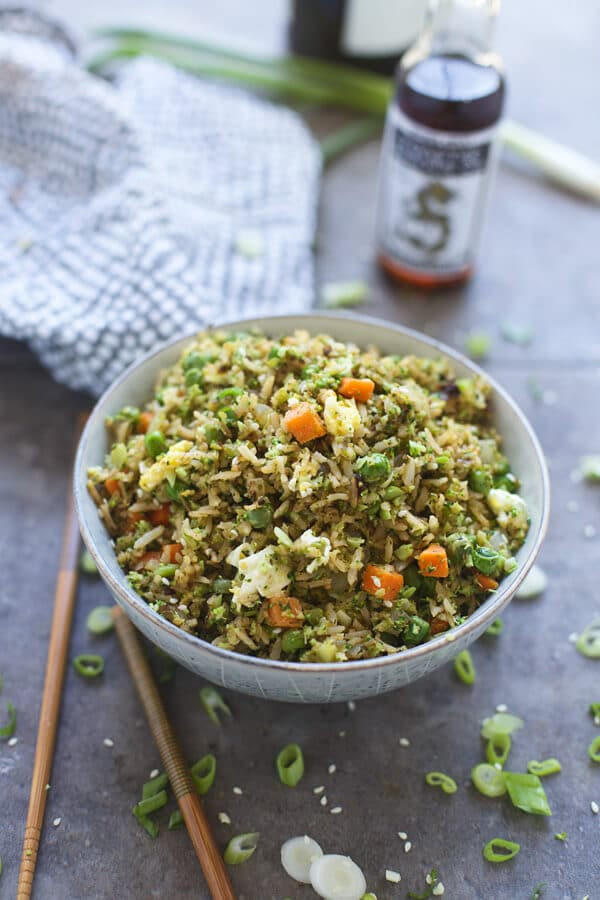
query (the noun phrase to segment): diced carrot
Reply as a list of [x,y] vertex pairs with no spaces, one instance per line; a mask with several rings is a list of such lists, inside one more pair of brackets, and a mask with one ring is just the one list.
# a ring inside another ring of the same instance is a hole
[[149,563],[155,561],[159,562],[162,554],[161,551],[155,551],[149,551],[144,554],[139,561],[136,568],[147,568]]
[[292,434],[300,443],[306,443],[316,438],[321,437],[326,434],[326,429],[321,419],[308,403],[302,402],[288,410],[284,418],[284,426],[288,432]]
[[171,512],[171,508],[170,504],[165,504],[156,509],[152,509],[147,515],[150,522],[155,526],[162,525],[166,525],[169,523]]
[[449,630],[449,623],[443,619],[439,617],[434,617],[430,623],[430,633],[432,636],[443,632]]
[[420,553],[418,560],[419,570],[422,575],[428,577],[443,578],[448,576],[449,572],[448,560],[446,551],[440,544],[432,544]]
[[376,565],[370,564],[366,568],[363,574],[362,583],[362,588],[370,594],[375,595],[383,589],[382,599],[389,600],[395,600],[404,584],[404,578],[402,574],[382,568]]
[[119,491],[120,481],[116,478],[110,477],[105,480],[104,485],[109,495],[113,495]]
[[143,513],[139,512],[130,512],[127,517],[127,531],[130,532],[134,530],[136,525],[140,521],[144,518]]
[[179,543],[174,543],[163,546],[163,551],[167,556],[169,562],[174,564],[177,560],[177,556],[183,551],[183,546]]
[[153,416],[150,412],[145,411],[140,414],[138,422],[137,429],[138,433],[146,433],[150,426]]
[[301,601],[294,597],[285,595],[265,600],[263,606],[268,624],[274,627],[289,628],[296,628],[302,625],[304,620],[304,616]]
[[375,387],[374,382],[368,378],[363,379],[348,377],[344,377],[341,381],[339,389],[339,393],[346,398],[354,398],[357,402],[364,403],[368,402],[372,395]]
[[477,583],[482,589],[492,591],[496,590],[498,587],[498,581],[486,575],[480,573],[476,575],[475,579]]

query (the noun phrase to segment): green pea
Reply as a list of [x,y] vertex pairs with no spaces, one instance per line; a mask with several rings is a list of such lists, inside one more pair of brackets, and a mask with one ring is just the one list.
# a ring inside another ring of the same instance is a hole
[[211,355],[201,354],[197,351],[192,351],[184,357],[182,364],[182,368],[186,371],[193,369],[201,370],[206,364],[212,360]]
[[214,592],[218,594],[222,594],[231,592],[231,588],[232,584],[231,580],[223,578],[216,578],[213,584],[213,588]]
[[475,468],[470,471],[468,480],[470,488],[478,493],[487,494],[494,484],[491,473],[486,468]]
[[218,392],[217,397],[219,401],[234,399],[236,399],[245,393],[242,388],[235,387],[228,387]]
[[157,566],[156,571],[159,577],[169,578],[173,577],[177,570],[177,565],[173,564],[166,564]]
[[266,505],[249,510],[247,510],[245,514],[246,518],[253,528],[261,529],[267,527],[270,523],[272,519],[272,511],[270,506]]
[[324,615],[323,610],[320,608],[316,607],[305,611],[305,619],[309,624],[314,626],[319,624],[322,619]]
[[284,653],[291,654],[305,647],[305,641],[304,634],[302,629],[291,629],[286,631],[282,638],[281,646]]
[[429,633],[430,628],[429,623],[416,615],[412,617],[405,631],[404,638],[406,645],[415,645],[421,643]]
[[237,416],[235,412],[232,407],[227,406],[218,411],[218,417],[227,425],[231,425],[237,423]]
[[491,548],[475,546],[471,552],[474,566],[481,572],[486,575],[493,575],[498,571],[498,567],[501,560],[500,554]]
[[362,458],[356,463],[356,468],[363,480],[368,483],[373,483],[384,479],[390,474],[391,466],[387,457],[379,453],[374,453],[370,455]]
[[202,373],[199,369],[191,368],[186,371],[185,379],[185,383],[188,388],[194,385],[203,386],[204,380]]
[[500,488],[512,492],[516,492],[519,487],[519,480],[510,472],[495,476],[493,480],[493,484],[495,488]]
[[159,431],[152,431],[147,433],[146,434],[144,440],[145,446],[148,453],[152,458],[155,458],[167,450],[167,444],[164,435]]

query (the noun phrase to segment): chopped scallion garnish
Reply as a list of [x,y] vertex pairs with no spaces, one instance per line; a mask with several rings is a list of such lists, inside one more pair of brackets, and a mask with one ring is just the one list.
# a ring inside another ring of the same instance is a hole
[[167,825],[168,830],[173,830],[179,827],[183,824],[183,817],[181,811],[178,809],[172,812]]
[[7,703],[7,708],[9,720],[7,725],[0,727],[0,739],[8,739],[13,736],[16,728],[17,716],[15,707],[9,700]]
[[554,758],[548,758],[542,761],[532,760],[528,762],[527,767],[529,773],[540,777],[544,777],[561,771],[561,765],[558,759]]
[[217,763],[216,758],[213,754],[207,754],[195,762],[192,766],[190,771],[198,794],[203,795],[209,791],[215,781]]
[[600,659],[600,619],[596,619],[587,626],[579,636],[576,642],[576,648],[581,654],[589,658]]
[[556,839],[563,842],[567,839],[567,835],[566,831],[562,831],[562,832],[554,834],[555,839]]
[[162,773],[142,785],[142,799],[145,800],[166,789],[168,785],[169,781],[168,777],[166,773]]
[[423,892],[419,893],[409,891],[406,896],[412,900],[429,900],[433,895],[433,889],[438,882],[438,873],[436,869],[432,868],[426,877],[427,886]]
[[304,775],[304,760],[302,750],[298,744],[293,743],[285,746],[278,754],[276,758],[276,766],[281,782],[285,785],[291,787],[295,787]]
[[474,683],[476,678],[476,674],[471,654],[467,649],[458,654],[454,661],[454,670],[459,679],[465,684],[470,685]]
[[594,719],[600,718],[600,702],[594,702],[590,704],[589,709],[590,713]]
[[114,627],[114,623],[111,611],[111,607],[107,606],[97,606],[89,614],[86,621],[87,630],[91,633],[98,636],[110,632]]
[[229,842],[224,852],[224,859],[227,864],[232,865],[236,865],[244,862],[251,857],[257,846],[259,838],[259,832],[254,833],[248,833],[235,836]]
[[586,480],[594,482],[600,482],[600,454],[583,456],[580,461],[580,471],[582,475]]
[[74,658],[72,662],[75,669],[81,676],[88,678],[95,678],[101,675],[104,670],[104,661],[102,656],[93,654],[81,654]]
[[511,801],[515,807],[529,814],[546,815],[551,815],[551,810],[543,787],[538,776],[530,774],[504,772],[505,782]]
[[465,342],[465,348],[469,356],[475,359],[484,359],[488,354],[492,345],[492,341],[489,335],[484,332],[473,332],[466,337]]
[[531,896],[531,900],[540,900],[546,884],[544,881],[535,886]]
[[335,282],[324,284],[321,290],[322,305],[326,308],[337,308],[358,306],[366,300],[368,291],[367,285],[363,282],[358,280],[347,282]]
[[515,857],[520,849],[520,845],[515,842],[500,838],[494,838],[487,843],[483,850],[483,855],[486,860],[493,863],[499,863],[507,861]]
[[167,792],[163,789],[141,800],[133,807],[132,812],[135,817],[139,819],[146,817],[151,813],[165,806],[167,802]]
[[426,783],[431,786],[440,787],[444,793],[451,794],[455,793],[457,790],[457,785],[453,778],[441,772],[433,771],[426,773],[425,778]]
[[159,826],[153,819],[148,816],[135,816],[138,822],[146,831],[152,838],[157,838],[159,831]]
[[588,748],[588,753],[591,760],[595,763],[600,763],[600,736],[597,736],[591,743]]
[[221,712],[231,718],[231,711],[229,707],[225,702],[217,690],[212,686],[208,685],[200,688],[200,700],[209,718],[217,725],[221,724],[218,713]]
[[90,575],[98,575],[98,570],[95,561],[87,549],[84,549],[81,554],[80,559],[80,568],[83,573]]
[[499,636],[502,632],[504,628],[504,621],[500,618],[496,618],[486,630],[485,634],[491,636]]
[[482,724],[481,735],[484,739],[489,739],[497,734],[502,733],[509,735],[513,734],[517,730],[522,728],[524,723],[522,719],[509,713],[497,713],[490,717],[485,719]]
[[481,763],[473,768],[471,775],[473,783],[477,790],[486,797],[499,797],[506,793],[506,788],[503,773],[493,765],[488,763]]
[[532,329],[525,325],[511,322],[506,322],[501,327],[500,331],[504,340],[518,345],[525,346],[529,345],[533,338],[533,333]]
[[488,741],[486,748],[486,758],[489,764],[493,766],[504,766],[510,752],[511,746],[511,740],[510,735],[504,732],[497,732],[492,735]]

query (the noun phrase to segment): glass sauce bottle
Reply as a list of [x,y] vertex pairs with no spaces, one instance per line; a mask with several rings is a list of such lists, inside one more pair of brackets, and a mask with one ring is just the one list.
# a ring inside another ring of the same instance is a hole
[[416,44],[406,52],[397,69],[395,97],[388,110],[380,167],[377,225],[378,262],[395,278],[426,288],[460,283],[470,276],[496,157],[497,129],[503,106],[505,86],[499,57],[489,51],[499,0],[430,0],[426,25]]

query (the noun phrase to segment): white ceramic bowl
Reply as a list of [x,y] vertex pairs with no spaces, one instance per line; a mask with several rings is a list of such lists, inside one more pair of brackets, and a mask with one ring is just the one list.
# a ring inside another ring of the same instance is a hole
[[[543,454],[534,432],[521,411],[504,391],[486,375],[493,388],[493,415],[512,467],[522,482],[521,492],[530,512],[531,524],[527,539],[518,554],[519,567],[502,581],[500,586],[464,624],[423,644],[390,656],[351,662],[326,664],[273,661],[221,649],[182,631],[156,613],[133,591],[117,563],[111,542],[85,486],[87,467],[100,464],[108,447],[104,419],[126,405],[143,405],[151,396],[158,371],[174,363],[191,335],[166,344],[127,369],[96,404],[80,440],[75,467],[75,498],[83,539],[114,598],[142,633],[179,663],[218,685],[265,698],[293,702],[338,702],[380,694],[408,684],[447,662],[481,635],[509,602],[537,555],[546,530],[549,508],[549,481]],[[338,340],[355,342],[362,347],[372,343],[386,353],[449,357],[459,376],[482,372],[472,362],[429,337],[391,323],[359,316],[306,314],[219,323],[219,327],[236,329],[256,326],[275,337],[302,328],[314,333],[329,333]]]

